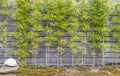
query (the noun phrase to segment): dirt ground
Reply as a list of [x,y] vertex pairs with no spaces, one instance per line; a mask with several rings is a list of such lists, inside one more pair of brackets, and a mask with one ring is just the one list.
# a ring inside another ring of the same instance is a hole
[[61,73],[54,75],[55,76],[120,76],[120,68],[104,67],[106,68],[100,67],[83,67],[85,68],[81,67],[71,67],[73,68],[69,67],[69,68],[65,68],[65,70]]
[[0,76],[120,76],[120,68],[119,67],[115,68],[117,67],[63,67],[63,71],[60,72],[53,75],[46,75],[48,74],[44,75],[30,75],[18,74],[20,75],[16,74],[0,74]]

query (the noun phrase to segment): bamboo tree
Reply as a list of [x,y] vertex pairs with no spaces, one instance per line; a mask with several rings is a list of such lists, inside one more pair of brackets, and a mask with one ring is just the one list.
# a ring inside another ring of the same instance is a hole
[[117,59],[118,61],[117,57],[118,59],[118,54],[116,54],[120,51],[119,50],[120,45],[119,47],[120,42],[120,38],[119,34],[120,30],[120,26],[119,23],[120,25],[119,19],[120,21],[119,13],[120,15],[120,3],[115,3],[114,6],[114,10],[112,11],[113,13],[111,14],[115,15],[112,19],[112,20],[114,24],[112,24],[111,29],[113,40],[112,47],[112,51],[116,53],[115,56],[115,62],[117,66]]
[[67,9],[68,7],[67,12],[67,16],[68,18],[66,20],[66,26],[67,24],[69,28],[66,29],[68,34],[70,35],[70,40],[67,40],[68,43],[67,43],[71,50],[72,58],[72,66],[74,66],[74,61],[75,63],[74,56],[77,52],[76,47],[77,49],[76,44],[76,40],[78,39],[77,35],[78,21],[78,17],[77,19],[78,13],[78,7],[75,7],[78,5],[76,4],[71,0],[69,0],[65,2],[67,2]]
[[8,36],[8,20],[10,12],[8,8],[10,7],[10,3],[6,0],[2,0],[0,1],[2,9],[0,10],[0,14],[4,16],[6,18],[2,21],[4,22],[0,22],[0,27],[1,31],[0,32],[1,34],[0,39],[2,42],[2,44],[0,45],[4,50],[4,60],[6,60],[7,54],[7,48],[8,44],[7,40]]
[[46,66],[50,65],[49,64],[49,62],[50,58],[49,60],[50,54],[49,56],[50,50],[50,46],[51,48],[52,44],[56,39],[56,37],[54,35],[54,31],[52,25],[51,25],[53,20],[53,16],[52,12],[55,12],[54,9],[55,11],[54,7],[54,3],[50,0],[45,0],[44,3],[45,6],[46,4],[45,10],[44,8],[45,13],[44,14],[45,28],[46,34],[45,38],[46,44]]
[[82,31],[83,35],[83,36],[81,40],[82,44],[81,48],[82,52],[82,58],[83,62],[82,60],[83,64],[81,65],[85,65],[84,61],[85,63],[85,57],[87,53],[87,49],[86,51],[87,47],[86,49],[87,39],[87,32],[89,28],[88,21],[89,16],[88,15],[88,9],[87,5],[86,0],[81,0],[79,3],[79,9],[80,7],[79,14],[79,29],[81,33]]
[[12,33],[11,33],[14,38],[15,38],[16,42],[13,43],[16,48],[17,46],[17,48],[14,52],[18,57],[19,64],[21,65],[25,65],[27,63],[26,58],[29,54],[28,52],[29,38],[28,39],[29,35],[28,31],[30,31],[27,29],[31,29],[29,27],[29,21],[30,17],[31,17],[29,13],[31,8],[30,5],[30,0],[16,0],[16,7],[14,16],[16,20],[16,29],[17,27],[16,31],[15,31]]
[[[104,41],[104,36],[105,32],[103,32],[104,28],[106,28],[105,24],[107,23],[108,19],[109,7],[108,2],[110,1],[106,0],[92,0],[90,4],[90,8],[89,6],[90,10],[89,12],[90,14],[90,20],[91,32],[92,32],[90,36],[91,42],[92,40],[91,47],[96,53],[96,55],[100,55],[101,51],[101,41]],[[93,64],[95,64],[94,62]]]
[[66,1],[61,0],[57,0],[53,2],[55,3],[54,8],[54,9],[52,13],[53,19],[53,23],[50,25],[52,26],[57,29],[54,31],[55,36],[57,39],[58,47],[57,45],[57,50],[59,53],[59,66],[62,66],[62,54],[64,49],[63,46],[66,42],[66,39],[62,36],[65,36],[65,32],[66,28],[68,28],[66,24],[66,18],[65,20],[67,11],[65,10],[67,10],[66,5]]
[[30,42],[32,43],[29,44],[31,52],[30,50],[31,53],[32,51],[32,61],[35,66],[36,66],[36,60],[37,48],[39,47],[39,43],[43,40],[42,39],[40,36],[39,32],[43,30],[42,28],[42,24],[39,22],[42,18],[41,12],[43,9],[42,4],[42,0],[33,0],[35,1],[31,1],[31,11],[30,15],[31,13],[31,18],[29,19],[29,23],[31,23],[30,29],[31,28],[30,32],[28,32],[28,38],[30,38]]

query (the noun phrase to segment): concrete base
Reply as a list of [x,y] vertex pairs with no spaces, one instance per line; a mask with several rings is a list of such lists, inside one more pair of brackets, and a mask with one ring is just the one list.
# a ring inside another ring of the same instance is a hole
[[0,68],[0,74],[12,73],[12,72],[16,71],[19,67],[20,66],[15,67],[11,67],[3,66]]

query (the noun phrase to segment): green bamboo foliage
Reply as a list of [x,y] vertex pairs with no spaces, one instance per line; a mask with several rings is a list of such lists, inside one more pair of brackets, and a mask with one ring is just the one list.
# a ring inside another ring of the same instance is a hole
[[82,65],[86,65],[85,62],[85,57],[87,54],[87,50],[86,46],[87,42],[87,32],[89,28],[88,21],[89,16],[88,15],[88,7],[86,1],[87,0],[81,0],[79,4],[79,9],[80,7],[79,12],[79,29],[80,33],[84,34],[82,35],[84,36],[80,38],[80,40],[82,44],[80,49],[82,53]]
[[43,41],[43,40],[40,36],[39,32],[43,30],[42,23],[41,25],[40,20],[42,20],[42,16],[41,11],[43,10],[42,1],[43,0],[33,0],[35,1],[31,1],[31,10],[29,22],[29,23],[32,25],[28,27],[30,27],[30,32],[28,32],[28,35],[27,35],[30,40],[29,47],[30,45],[30,51],[32,54],[32,62],[36,67],[36,60],[37,48],[39,47],[39,43]]
[[[91,50],[91,54],[93,57],[93,66],[95,66],[96,62],[95,60],[96,56],[102,56],[102,63],[103,67],[105,65],[104,61],[105,55],[105,50],[109,49],[109,44],[106,43],[107,38],[106,37],[109,33],[110,31],[106,25],[107,21],[108,23],[108,18],[110,9],[109,4],[109,0],[91,0],[89,7],[86,0],[80,0],[80,2],[76,3],[75,4],[73,0],[16,0],[15,4],[15,11],[14,16],[16,20],[16,31],[12,32],[11,34],[14,38],[13,46],[16,48],[14,52],[18,57],[19,64],[24,65],[27,63],[27,56],[29,56],[29,54],[32,54],[32,64],[37,65],[36,56],[38,51],[37,49],[39,46],[40,42],[45,41],[46,51],[46,66],[49,66],[50,61],[50,57],[51,47],[54,45],[52,44],[57,42],[57,50],[59,53],[59,66],[62,66],[63,61],[62,56],[64,52],[64,47],[63,47],[65,44],[69,46],[72,56],[71,60],[72,62],[72,66],[74,66],[75,60],[73,55],[77,54],[77,49],[79,48],[82,53],[82,66],[86,65],[87,46],[88,38],[87,39],[88,33],[91,42],[90,46]],[[10,5],[9,4],[8,0],[0,0],[0,3],[2,7],[0,11],[0,15],[4,15],[5,19],[1,22],[0,23],[0,40],[1,42],[0,47],[3,48],[4,52],[4,59],[6,59],[8,42],[7,42],[9,34],[8,31],[8,25],[9,9],[8,9]],[[116,62],[114,63],[117,63],[119,50],[120,38],[119,34],[120,30],[119,23],[120,25],[120,16],[119,18],[120,10],[120,4],[116,3],[114,7],[113,14],[115,15],[112,20],[113,24],[111,30],[113,40],[112,47],[112,51],[115,52]],[[43,38],[41,37],[40,32],[45,32],[45,37]],[[76,41],[78,40],[81,42],[81,45],[77,45]],[[66,38],[69,34],[70,38],[68,39]],[[90,31],[90,33],[87,32]]]
[[30,7],[30,0],[16,0],[16,8],[14,16],[15,16],[16,22],[16,26],[17,30],[16,31],[12,33],[12,35],[15,39],[16,41],[12,44],[16,47],[18,48],[13,52],[18,56],[19,65],[20,64],[21,65],[25,65],[27,62],[26,57],[29,55],[28,50],[29,35],[28,31],[30,31],[27,29],[31,29],[29,27],[30,22],[29,24],[29,20],[31,16],[30,15],[32,14],[29,14],[31,8]]
[[3,48],[4,52],[4,60],[6,60],[7,54],[7,48],[8,44],[7,40],[8,36],[8,20],[10,12],[8,8],[9,8],[10,4],[7,0],[1,0],[0,2],[1,6],[0,15],[2,15],[6,18],[2,21],[4,22],[0,22],[0,35],[1,33],[0,39],[2,42],[2,44],[0,44],[0,47]]
[[78,23],[78,17],[77,19],[78,13],[78,7],[75,7],[78,5],[74,3],[73,2],[72,0],[68,0],[67,3],[67,9],[68,7],[67,12],[68,10],[67,15],[68,18],[66,20],[66,26],[67,24],[69,28],[66,29],[68,33],[70,36],[70,40],[67,40],[67,43],[71,50],[72,58],[72,66],[74,66],[75,60],[74,59],[74,55],[77,54],[76,40],[78,39],[77,33]]
[[68,2],[61,0],[58,0],[54,1],[55,5],[54,3],[54,8],[51,10],[53,10],[52,14],[53,18],[53,23],[51,23],[51,27],[52,25],[55,29],[56,27],[55,33],[54,31],[55,36],[57,39],[58,47],[57,45],[57,50],[59,53],[59,66],[63,65],[62,64],[62,54],[64,50],[63,46],[66,42],[66,39],[62,36],[65,36],[65,31],[68,25],[67,26],[68,22],[67,24],[65,17],[66,19],[67,9],[69,9],[65,6],[68,5],[66,3]]
[[108,4],[108,0],[92,0],[91,4],[90,2],[90,8],[89,6],[90,10],[89,13],[90,11],[90,24],[92,33],[90,34],[90,38],[92,42],[90,47],[91,47],[93,51],[92,50],[93,58],[93,67],[95,63],[94,59],[95,61],[95,53],[97,53],[99,55],[101,52],[101,41],[105,42],[104,41],[104,34],[106,34],[102,31],[105,29],[106,30],[105,24],[107,23],[108,17],[109,8]]
[[59,65],[62,66],[62,54],[64,50],[62,46],[66,43],[66,39],[62,37],[66,34],[65,33],[64,34],[65,30],[67,27],[65,23],[65,22],[64,18],[65,20],[64,16],[65,17],[67,12],[65,6],[65,2],[61,0],[58,0],[57,3],[58,4],[57,7],[58,7],[56,13],[56,20],[55,18],[56,22],[56,25],[55,25],[58,30],[57,30],[56,34],[58,45],[57,49],[59,53]]
[[44,3],[45,7],[44,8],[45,13],[44,14],[45,27],[46,37],[45,35],[46,47],[46,66],[50,65],[49,64],[50,58],[49,60],[50,55],[49,55],[51,47],[52,47],[52,43],[57,40],[54,34],[55,30],[54,32],[53,25],[55,24],[52,24],[54,19],[54,15],[53,14],[55,11],[54,7],[55,9],[53,1],[49,0],[45,0]]
[[[115,54],[116,59],[115,59],[115,63],[117,63],[118,59],[117,59],[119,54],[118,53],[119,52],[119,48],[120,46],[119,45],[120,45],[120,36],[119,33],[120,33],[120,21],[119,20],[120,20],[119,14],[120,14],[120,3],[116,3],[114,4],[114,10],[112,11],[113,12],[113,15],[116,15],[112,18],[113,24],[111,28],[111,32],[112,32],[112,39],[113,39],[113,43],[112,43],[112,51],[115,52],[116,54]],[[117,64],[116,65],[117,65]]]

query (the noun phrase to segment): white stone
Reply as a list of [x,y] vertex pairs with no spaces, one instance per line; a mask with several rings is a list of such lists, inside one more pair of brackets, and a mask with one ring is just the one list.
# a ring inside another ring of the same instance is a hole
[[10,67],[14,67],[18,66],[16,60],[12,58],[7,59],[4,63],[4,65]]

